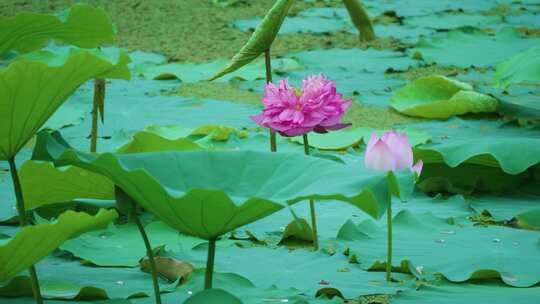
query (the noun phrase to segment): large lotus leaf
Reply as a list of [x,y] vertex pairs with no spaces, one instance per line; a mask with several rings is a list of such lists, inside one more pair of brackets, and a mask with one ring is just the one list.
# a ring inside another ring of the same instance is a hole
[[437,14],[432,14],[404,19],[404,24],[424,28],[431,28],[439,30],[450,30],[463,27],[487,28],[486,27],[492,28],[499,23],[501,18],[497,16],[491,16],[476,14],[466,14],[441,13]]
[[[498,167],[496,162],[491,163],[489,157],[485,157],[473,158],[454,167],[447,165],[440,158],[437,162],[433,162],[435,158],[430,154],[426,154],[422,152],[416,154],[426,156],[425,161],[419,181],[417,185],[420,190],[427,193],[456,193],[460,194],[483,193],[502,194],[513,190],[530,182],[530,174],[526,171],[522,173],[514,175],[508,174]],[[485,161],[490,165],[481,165],[469,162],[478,160]]]
[[471,207],[478,213],[487,214],[496,221],[512,221],[513,219],[517,220],[516,225],[527,229],[540,229],[540,197],[535,195],[519,194],[520,195],[504,196],[485,196],[477,197],[471,200]]
[[520,303],[534,303],[540,296],[540,287],[522,288],[513,288],[497,282],[482,282],[453,284],[444,280],[437,284],[429,285],[425,285],[415,290],[411,289],[398,294],[392,298],[392,304],[415,304],[419,303],[426,304],[443,304],[466,303],[484,303],[497,304]]
[[[42,132],[36,146],[34,157],[38,159],[53,159],[57,165],[75,165],[105,175],[146,209],[168,224],[184,233],[207,239],[211,239],[282,209],[287,205],[311,198],[322,200],[332,199],[351,203],[374,217],[380,217],[384,212],[390,198],[389,186],[396,185],[396,180],[414,184],[414,175],[407,172],[398,175],[391,173],[386,174],[362,170],[362,165],[348,166],[332,161],[296,154],[251,151],[225,152],[192,151],[186,152],[160,152],[117,155],[112,153],[88,154],[71,149],[59,135]],[[401,194],[404,189],[392,189],[393,193]]]
[[[292,251],[284,247],[272,248],[256,246],[247,248],[223,248],[218,251],[214,269],[219,272],[233,272],[246,278],[258,287],[274,286],[280,289],[293,288],[308,296],[315,296],[320,292],[327,292],[331,290],[347,299],[355,298],[362,295],[373,294],[394,294],[399,291],[410,288],[412,276],[404,274],[402,275],[396,274],[395,278],[401,281],[396,283],[386,283],[383,272],[369,272],[364,270],[357,264],[351,264],[346,256],[338,253],[331,256],[321,251],[314,252],[307,250],[296,250]],[[191,251],[192,259],[200,263],[206,259],[205,251]],[[265,261],[256,267],[247,262],[255,259]]]
[[[393,266],[398,267],[407,261],[411,269],[417,269],[417,276],[427,276],[438,272],[453,282],[461,282],[473,279],[500,279],[508,285],[519,287],[530,287],[540,282],[540,257],[538,253],[538,232],[515,229],[498,226],[478,227],[466,222],[449,221],[429,214],[417,215],[407,211],[402,211],[393,218],[394,259]],[[350,249],[363,268],[382,268],[386,259],[386,228],[379,226],[368,220],[356,226],[351,222],[345,223],[338,236]]]
[[525,82],[534,82],[538,83],[540,80],[540,44],[515,55],[509,59],[501,63],[497,67],[494,79],[499,87],[505,88],[513,84]]
[[68,211],[61,215],[56,222],[26,227],[22,229],[12,238],[3,242],[0,246],[0,282],[6,281],[40,260],[50,253],[65,241],[88,231],[95,229],[99,229],[105,226],[117,217],[116,211],[102,209],[99,213],[94,216],[83,213]]
[[55,168],[51,163],[42,163],[30,161],[26,161],[20,168],[20,174],[21,184],[25,201],[25,207],[29,210],[46,205],[71,201],[75,199],[96,199],[105,200],[114,199],[114,186],[112,182],[104,176],[75,167],[61,168]]
[[[260,304],[262,300],[271,303],[314,304],[343,304],[344,302],[339,297],[335,297],[331,300],[324,297],[318,297],[305,295],[299,290],[292,288],[280,288],[264,286],[255,286],[247,279],[239,275],[232,273],[228,273],[214,272],[213,279],[213,287],[226,290],[242,300],[243,304]],[[162,294],[162,301],[166,304],[173,304],[180,303],[195,296],[199,292],[201,292],[204,284],[204,269],[198,269],[192,273],[188,282],[170,293]],[[155,304],[153,298],[130,299],[133,304]],[[216,303],[223,303],[219,301],[214,302],[204,302],[205,304]]]
[[437,75],[432,75],[418,78],[396,92],[392,99],[392,107],[398,111],[407,115],[428,118],[437,118],[444,119],[456,115],[470,113],[493,112],[497,110],[498,103],[496,99],[490,96],[472,91],[472,87],[465,83]]
[[241,304],[243,303],[240,299],[233,295],[222,289],[205,289],[195,294],[186,300],[183,304],[201,304],[212,303],[235,304]]
[[[106,229],[87,233],[76,238],[68,241],[61,245],[60,249],[71,252],[74,256],[100,266],[117,266],[134,267],[139,265],[139,260],[146,256],[146,250],[136,225],[132,224],[125,224],[127,225],[110,226]],[[145,226],[146,232],[150,240],[152,247],[156,248],[163,245],[172,250],[179,250],[183,248],[183,245],[190,246],[191,241],[189,237],[183,237],[175,230],[161,222],[153,222]]]
[[282,24],[287,14],[289,9],[293,2],[293,0],[278,0],[268,12],[248,41],[236,55],[232,58],[230,63],[209,79],[213,80],[225,75],[236,70],[252,61],[265,51],[270,49],[272,43],[277,35]]
[[416,47],[409,49],[410,55],[420,51],[424,60],[429,63],[435,63],[445,66],[455,66],[463,68],[472,66],[477,67],[492,67],[516,53],[534,46],[538,44],[540,39],[534,38],[527,39],[520,37],[516,30],[511,28],[507,28],[500,31],[494,36],[489,35],[481,31],[477,31],[470,33],[466,33],[459,31],[452,31],[446,34],[428,40],[424,39],[419,42]]
[[110,62],[113,66],[101,74],[95,76],[101,78],[131,80],[131,73],[128,66],[131,62],[131,58],[125,50],[114,47],[106,47],[97,49],[82,49],[69,46],[62,46],[50,45],[45,49],[21,55],[16,58],[16,60],[24,60],[40,62],[44,63],[50,66],[57,66],[64,65],[68,61],[71,56],[83,52],[87,52],[103,60]]
[[[42,295],[48,299],[59,299],[66,300],[79,299],[92,300],[115,299],[125,299],[137,297],[153,297],[153,289],[150,275],[136,268],[96,267],[82,266],[79,261],[63,257],[56,257],[50,256],[36,266],[39,276]],[[6,284],[0,287],[0,296],[9,297],[31,296],[32,292],[28,276],[22,275],[14,278]],[[174,290],[178,282],[168,282],[159,278],[160,287],[162,292],[170,292]]]
[[451,167],[455,167],[464,162],[486,166],[499,167],[505,172],[511,174],[517,174],[540,162],[540,140],[538,136],[539,132],[537,127],[516,127],[499,121],[487,120],[465,120],[454,118],[445,122],[437,121],[410,125],[411,128],[428,132],[432,135],[432,143],[415,147],[415,157],[421,159],[426,163],[445,163]]
[[15,50],[19,52],[24,53],[39,49],[50,39],[57,39],[69,44],[84,48],[94,48],[106,43],[112,43],[115,35],[111,21],[108,17],[103,9],[81,4],[72,7],[65,21],[57,16],[27,12],[22,12],[13,17],[4,17],[0,18],[0,28],[2,28],[2,33],[0,33],[0,56],[11,50]]
[[500,101],[498,112],[507,117],[528,120],[540,120],[540,87],[533,85],[529,86],[523,85],[513,85],[501,93],[500,91],[494,89],[489,91],[499,99]]
[[8,67],[0,72],[0,160],[6,160],[14,156],[28,141],[68,97],[82,84],[88,80],[105,73],[115,67],[109,62],[99,58],[88,52],[80,52],[69,57],[62,66],[49,66],[43,63],[23,60],[11,63]]

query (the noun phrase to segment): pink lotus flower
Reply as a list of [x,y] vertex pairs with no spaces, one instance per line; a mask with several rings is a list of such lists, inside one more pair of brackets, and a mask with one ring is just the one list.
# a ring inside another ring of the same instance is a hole
[[251,117],[253,121],[264,127],[270,128],[278,132],[284,136],[297,136],[313,131],[320,133],[324,133],[328,130],[334,130],[343,128],[349,125],[340,122],[341,119],[345,112],[352,104],[350,100],[344,101],[341,94],[337,93],[334,82],[328,80],[322,75],[318,77],[309,77],[304,80],[302,91],[299,97],[294,87],[290,86],[287,80],[281,80],[278,86],[271,83],[266,85],[263,101],[265,107],[262,114]]
[[423,165],[422,160],[418,160],[416,164],[413,165],[413,155],[412,148],[406,135],[402,133],[393,130],[387,132],[379,139],[375,132],[373,133],[368,143],[364,160],[366,168],[381,171],[400,171],[408,168],[420,175]]

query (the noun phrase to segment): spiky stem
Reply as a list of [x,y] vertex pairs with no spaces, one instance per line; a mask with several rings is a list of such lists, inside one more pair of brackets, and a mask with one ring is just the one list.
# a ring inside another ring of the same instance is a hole
[[133,206],[131,214],[131,219],[135,221],[136,224],[145,245],[150,266],[155,297],[156,304],[161,304],[160,289],[158,279],[157,267],[156,267],[153,250],[150,243],[149,239],[141,222],[137,214],[137,210],[136,206],[134,202],[132,202],[132,206]]
[[[272,82],[271,61],[270,50],[268,49],[264,52],[265,56],[265,60],[266,78],[266,82],[267,84],[271,82]],[[271,152],[277,152],[276,134],[274,130],[270,129],[269,134],[270,132],[270,148]]]
[[392,210],[391,206],[392,204],[390,200],[387,211],[387,252],[386,273],[386,279],[389,283],[391,281],[392,263],[392,233],[393,235],[392,228]]
[[205,273],[205,283],[204,288],[207,289],[211,289],[212,287],[213,276],[214,264],[215,257],[216,243],[216,239],[210,239],[209,241],[207,257],[207,261]]
[[[10,168],[14,189],[16,197],[16,208],[17,208],[20,225],[22,228],[28,224],[26,220],[26,213],[23,194],[14,157],[11,157],[8,161]],[[31,286],[34,298],[37,304],[43,304],[43,299],[41,293],[38,279],[36,270],[34,265],[32,265],[28,268],[30,276]]]
[[[316,214],[315,203],[313,199],[310,199],[309,204],[310,204],[310,208],[311,224],[313,236],[313,241],[314,249],[317,250],[319,249],[318,235],[317,226]],[[304,151],[306,155],[309,155],[310,151],[308,139],[308,134],[304,134],[303,137]]]
[[[103,108],[105,95],[105,80],[97,77],[94,81],[94,91],[92,113],[91,140],[90,152],[96,152],[97,148],[98,128],[98,123],[100,112]],[[102,118],[103,121],[103,115]]]

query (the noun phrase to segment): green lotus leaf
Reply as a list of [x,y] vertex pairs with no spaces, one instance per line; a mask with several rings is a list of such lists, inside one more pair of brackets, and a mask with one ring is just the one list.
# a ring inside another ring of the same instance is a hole
[[14,156],[42,126],[48,119],[79,86],[88,80],[104,74],[115,67],[111,63],[93,55],[86,51],[82,51],[69,57],[61,66],[50,66],[41,62],[36,62],[24,60],[13,62],[5,69],[0,72],[0,160],[6,160]]
[[47,41],[54,39],[83,48],[95,48],[105,43],[112,43],[114,39],[115,35],[111,21],[104,10],[87,5],[80,4],[72,6],[66,19],[64,20],[57,16],[28,12],[22,12],[12,17],[0,17],[0,28],[2,28],[0,35],[0,57],[11,50],[15,50],[22,54],[42,48]]
[[494,78],[495,81],[499,87],[506,88],[510,85],[525,82],[540,82],[540,45],[536,46],[528,49],[515,55],[509,59],[501,63],[497,66]]
[[176,151],[197,150],[201,150],[202,147],[188,138],[180,138],[173,140],[168,139],[154,133],[145,131],[141,131],[134,135],[133,140],[118,149],[117,152],[125,154],[130,153],[150,152],[165,151]]
[[27,161],[20,167],[20,177],[25,203],[25,207],[29,210],[46,205],[71,201],[75,199],[89,199],[110,200],[114,199],[114,184],[108,179],[102,175],[98,174],[76,167],[60,168],[55,168],[51,163],[43,163],[31,161]]
[[40,260],[59,246],[65,241],[91,230],[103,228],[109,223],[117,217],[117,211],[101,209],[94,217],[85,213],[68,211],[59,216],[56,222],[50,223],[40,224],[23,228],[12,238],[7,241],[3,241],[0,245],[0,282],[6,281]]
[[189,298],[184,301],[184,304],[203,304],[211,303],[234,304],[242,304],[242,301],[235,296],[222,289],[206,289],[202,291],[195,294]]
[[407,115],[428,118],[437,118],[444,119],[456,115],[471,113],[493,112],[497,110],[498,103],[496,99],[490,96],[472,91],[472,87],[468,84],[437,75],[432,75],[419,78],[397,91],[391,101],[391,106],[398,111]]
[[[453,282],[461,282],[477,279],[499,279],[508,285],[518,287],[528,287],[536,285],[540,280],[538,246],[538,232],[498,226],[478,227],[467,221],[451,220],[436,217],[428,213],[422,215],[414,214],[408,211],[401,211],[393,218],[394,238],[394,267],[417,269],[416,276],[427,277],[438,272]],[[368,269],[384,269],[384,262],[386,258],[386,227],[381,227],[369,219],[357,225],[348,220],[337,235],[350,249],[350,253],[355,255],[361,267]]]
[[268,12],[256,29],[248,41],[234,57],[232,58],[230,63],[208,80],[214,80],[218,78],[234,71],[251,62],[264,52],[270,49],[272,43],[277,35],[282,24],[287,14],[289,9],[293,2],[293,0],[277,0],[273,6]]
[[422,159],[426,164],[433,163],[444,163],[454,168],[464,163],[500,168],[507,174],[517,174],[523,172],[532,166],[540,163],[540,140],[538,136],[538,127],[517,127],[508,125],[501,121],[485,120],[464,120],[456,118],[446,121],[434,121],[410,125],[411,128],[428,132],[432,135],[432,142],[414,148],[415,158]]
[[388,185],[388,179],[397,177],[414,183],[414,176],[410,174],[379,173],[348,166],[331,161],[298,154],[245,151],[226,152],[220,151],[184,151],[126,154],[90,154],[74,150],[56,133],[41,132],[39,137],[33,157],[40,160],[53,160],[56,165],[74,165],[106,176],[143,207],[171,226],[187,234],[206,239],[213,239],[236,228],[257,220],[277,211],[289,204],[312,198],[318,200],[337,200],[353,204],[376,219],[384,214],[391,195]]

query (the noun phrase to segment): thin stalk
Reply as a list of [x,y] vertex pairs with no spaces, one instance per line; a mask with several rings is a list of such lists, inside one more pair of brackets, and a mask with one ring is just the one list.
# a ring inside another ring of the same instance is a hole
[[[266,82],[267,84],[271,82],[272,82],[271,61],[270,50],[268,49],[264,52],[265,56],[265,60],[266,78]],[[269,134],[270,132],[270,148],[271,152],[277,152],[276,134],[274,130],[270,129]]]
[[[97,148],[98,128],[98,122],[100,113],[103,109],[105,94],[105,80],[97,77],[94,81],[94,91],[93,100],[92,115],[91,138],[91,143],[90,152],[96,152]],[[102,122],[103,120],[103,112],[102,115]]]
[[[14,189],[16,197],[16,205],[18,213],[21,228],[22,227],[27,226],[26,213],[23,194],[14,157],[13,157],[8,160],[10,168]],[[32,265],[28,268],[30,275],[31,286],[34,298],[37,304],[43,304],[43,299],[41,293],[38,279],[36,270],[34,265]]]
[[363,41],[372,41],[376,38],[370,18],[367,12],[362,5],[359,0],[342,0],[345,6],[349,13],[351,20],[360,33],[360,39]]
[[[313,241],[314,249],[317,250],[319,249],[318,234],[317,225],[316,214],[315,203],[313,199],[310,199],[309,204],[310,204],[310,208],[311,224],[313,236]],[[306,155],[309,155],[310,149],[309,147],[308,136],[309,135],[305,134],[303,136],[304,151]]]
[[137,214],[137,210],[133,202],[133,211],[131,212],[132,216],[131,217],[135,222],[142,237],[146,248],[148,259],[149,257],[149,263],[151,268],[151,272],[154,291],[156,304],[161,304],[160,289],[158,279],[157,268],[155,262],[154,255],[149,239],[141,222]]
[[205,273],[205,283],[204,288],[207,289],[212,289],[213,274],[215,255],[216,243],[216,239],[211,239],[210,241],[209,239],[208,251],[206,268]]
[[393,235],[392,228],[392,210],[391,205],[392,205],[391,201],[389,202],[387,213],[387,252],[386,273],[386,279],[389,283],[391,281],[392,261],[392,233]]

